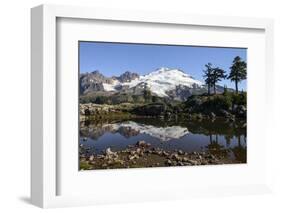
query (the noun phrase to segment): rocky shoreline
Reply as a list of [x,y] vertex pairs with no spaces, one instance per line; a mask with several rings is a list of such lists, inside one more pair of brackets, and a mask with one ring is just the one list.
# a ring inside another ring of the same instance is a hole
[[[238,121],[243,121],[246,125],[246,120],[247,110],[245,105],[234,105],[230,108],[226,107],[214,107],[216,101],[225,98],[224,96],[216,96],[213,101],[209,101],[204,100],[204,103],[200,98],[199,102],[196,98],[191,98],[190,102],[192,103],[187,102],[184,108],[184,104],[172,106],[162,103],[138,104],[126,103],[114,105],[102,104],[87,103],[79,105],[80,113],[80,121],[85,121],[102,119],[115,118],[124,118],[122,119],[131,118],[148,118],[153,117],[168,120],[176,119],[197,120],[208,120],[225,119],[227,122],[232,123]],[[202,106],[202,101],[206,106]],[[227,110],[223,108],[228,108]],[[207,99],[206,97],[203,98]]]
[[80,170],[108,169],[125,168],[133,168],[156,167],[183,166],[210,165],[223,164],[238,163],[242,162],[234,162],[226,157],[227,153],[226,149],[224,154],[216,155],[212,154],[208,152],[194,152],[188,153],[181,150],[167,151],[157,148],[152,147],[150,144],[144,141],[139,141],[134,145],[130,145],[124,150],[115,152],[108,148],[106,150],[103,154],[95,155],[90,152],[88,148],[87,148],[80,144]]

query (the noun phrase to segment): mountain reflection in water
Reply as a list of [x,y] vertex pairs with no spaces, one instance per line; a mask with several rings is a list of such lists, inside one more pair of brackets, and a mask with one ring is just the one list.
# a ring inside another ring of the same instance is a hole
[[144,118],[146,119],[123,120],[102,120],[83,122],[80,123],[80,143],[87,147],[89,147],[94,154],[102,153],[106,148],[111,147],[112,150],[119,151],[125,149],[130,145],[134,145],[138,140],[143,140],[149,143],[154,147],[158,147],[165,150],[182,150],[186,152],[203,151],[208,151],[213,154],[217,155],[221,155],[238,161],[244,163],[246,162],[246,125],[243,123],[238,121],[232,123],[217,119],[214,121],[209,120],[199,121],[182,120],[168,121],[152,118]]
[[139,134],[146,134],[158,139],[162,141],[168,141],[172,139],[177,139],[182,137],[187,134],[188,134],[188,129],[180,126],[157,127],[156,127],[152,125],[147,125],[138,123],[131,121],[126,121],[122,123],[111,124],[107,124],[103,126],[106,128],[111,129],[111,132],[118,132],[123,135],[128,137],[132,135],[132,132],[134,135]]

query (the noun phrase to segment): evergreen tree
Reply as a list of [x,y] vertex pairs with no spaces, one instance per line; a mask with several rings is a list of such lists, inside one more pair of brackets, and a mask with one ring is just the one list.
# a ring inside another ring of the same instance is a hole
[[212,83],[213,82],[212,77],[213,70],[212,65],[213,64],[209,63],[205,65],[206,69],[207,70],[203,70],[204,74],[203,77],[205,78],[205,82],[208,87],[208,95],[210,95],[210,88],[213,86]]
[[214,94],[216,94],[216,83],[220,81],[225,78],[226,78],[227,75],[226,75],[224,70],[218,67],[217,67],[215,68],[214,68],[211,75],[212,85],[214,88]]
[[230,68],[230,73],[228,77],[227,78],[235,82],[235,87],[237,95],[238,93],[238,83],[246,79],[247,75],[247,69],[246,71],[247,66],[246,62],[242,61],[240,57],[238,56],[236,56],[233,61],[233,63],[231,67]]

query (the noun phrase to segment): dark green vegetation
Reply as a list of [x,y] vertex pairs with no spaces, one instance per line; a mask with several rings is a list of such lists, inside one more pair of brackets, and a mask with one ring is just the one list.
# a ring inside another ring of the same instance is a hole
[[182,117],[198,119],[214,119],[217,117],[222,117],[230,120],[231,122],[237,118],[242,119],[246,119],[246,107],[247,103],[246,99],[247,93],[243,92],[238,94],[226,91],[222,94],[206,95],[208,94],[190,96],[185,102],[169,102],[165,101],[157,102],[146,102],[142,104],[130,104],[108,105],[86,104],[80,104],[80,114],[89,117],[87,118],[93,117],[102,119],[108,117],[135,117],[139,116],[144,117],[148,116],[151,117],[162,117],[170,119],[173,118]]
[[204,95],[198,96],[191,96],[187,101],[183,103],[183,111],[190,114],[199,113],[203,115],[212,117],[217,116],[229,118],[234,116],[238,118],[241,118],[246,119],[246,109],[247,101],[246,95],[248,95],[244,92],[239,94],[236,94],[227,92],[223,92],[225,93],[219,95],[205,96]]
[[86,95],[80,96],[80,103],[86,103],[105,104],[110,104],[114,105],[124,103],[137,103],[142,104],[146,103],[165,102],[169,102],[169,99],[165,98],[157,97],[159,96],[152,95],[151,91],[147,89],[143,93],[138,95],[134,95],[129,93],[118,93],[113,95],[109,95],[105,93],[101,92],[95,92],[94,94],[92,93]]

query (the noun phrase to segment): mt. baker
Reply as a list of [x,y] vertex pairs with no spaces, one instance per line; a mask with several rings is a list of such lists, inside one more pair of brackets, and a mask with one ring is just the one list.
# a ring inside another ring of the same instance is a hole
[[[84,73],[80,74],[80,95],[88,95],[92,93],[97,92],[101,93],[105,95],[111,95],[123,93],[135,95],[142,95],[145,90],[149,90],[154,95],[163,98],[178,100],[184,101],[190,96],[194,94],[201,94],[207,92],[206,85],[200,81],[196,80],[191,76],[187,74],[183,71],[179,69],[160,68],[146,75],[140,76],[136,73],[133,73],[128,71],[124,73],[118,77],[115,76],[107,78],[98,71],[88,73]],[[224,87],[218,86],[217,88],[218,92],[222,92]]]

